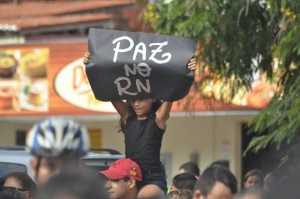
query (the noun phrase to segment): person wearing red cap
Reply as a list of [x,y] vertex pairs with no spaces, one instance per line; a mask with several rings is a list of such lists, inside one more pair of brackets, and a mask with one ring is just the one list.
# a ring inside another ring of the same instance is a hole
[[141,185],[142,179],[142,173],[140,168],[138,164],[132,160],[128,158],[123,158],[116,161],[106,170],[98,172],[99,175],[105,177],[107,181],[106,182],[105,187],[109,195],[109,199],[133,199],[137,198],[138,192]]

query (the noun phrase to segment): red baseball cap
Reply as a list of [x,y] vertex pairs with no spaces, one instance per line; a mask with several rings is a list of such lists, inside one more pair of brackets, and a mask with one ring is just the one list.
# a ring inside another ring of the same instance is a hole
[[102,174],[103,175],[107,178],[109,179],[116,180],[121,179],[126,177],[131,178],[133,178],[138,181],[142,181],[142,173],[140,168],[138,164],[132,160],[128,158],[123,158],[116,161],[106,170],[98,172],[98,174]]

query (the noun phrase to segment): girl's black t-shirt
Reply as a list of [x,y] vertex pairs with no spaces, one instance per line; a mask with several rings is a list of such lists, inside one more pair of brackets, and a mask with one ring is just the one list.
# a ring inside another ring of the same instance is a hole
[[161,146],[164,130],[158,127],[155,121],[155,113],[151,113],[146,119],[142,120],[137,120],[136,114],[128,118],[123,132],[125,136],[125,151],[126,157],[131,159],[138,163],[142,170],[142,171],[146,171],[161,170],[160,154]]

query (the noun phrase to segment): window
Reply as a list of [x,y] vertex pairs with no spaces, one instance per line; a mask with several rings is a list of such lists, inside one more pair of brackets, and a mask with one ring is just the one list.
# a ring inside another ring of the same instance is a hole
[[26,131],[24,130],[17,130],[16,133],[16,142],[15,140],[16,145],[20,146],[24,146],[25,145],[26,135]]

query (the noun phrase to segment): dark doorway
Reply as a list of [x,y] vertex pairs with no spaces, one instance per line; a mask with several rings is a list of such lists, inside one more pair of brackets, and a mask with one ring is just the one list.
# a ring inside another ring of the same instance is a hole
[[[260,169],[263,173],[264,175],[273,170],[277,168],[280,164],[281,159],[284,155],[284,152],[286,152],[286,147],[282,147],[282,149],[278,150],[273,146],[272,146],[265,147],[267,148],[256,153],[252,152],[248,152],[246,155],[242,157],[242,176],[243,176],[249,171],[253,169]],[[251,140],[255,135],[256,134],[247,134],[248,129],[247,124],[243,124],[242,127],[242,152],[244,152]]]

